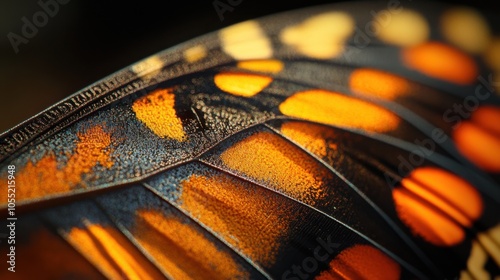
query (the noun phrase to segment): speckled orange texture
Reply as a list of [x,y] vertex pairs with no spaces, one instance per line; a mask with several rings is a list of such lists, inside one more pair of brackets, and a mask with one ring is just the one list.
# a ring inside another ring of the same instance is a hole
[[267,76],[256,74],[226,72],[215,74],[214,81],[218,88],[228,93],[238,96],[247,97],[251,97],[259,93],[271,83],[273,79]]
[[288,137],[319,157],[325,157],[327,154],[327,149],[336,149],[337,145],[334,143],[327,143],[327,139],[335,139],[335,134],[333,130],[324,128],[317,125],[307,123],[291,122],[286,122],[281,127],[281,131],[284,135]]
[[111,279],[161,279],[162,275],[156,269],[128,239],[119,232],[111,227],[94,224],[89,224],[84,228],[74,227],[68,234],[68,241],[102,272],[107,277]]
[[398,263],[397,263],[382,252],[374,247],[369,245],[363,245],[359,244],[344,250],[331,261],[329,270],[323,272],[314,279],[320,280],[339,279],[356,279],[393,280],[400,279],[401,269]]
[[323,183],[323,179],[328,177],[327,171],[319,167],[317,163],[311,158],[280,137],[267,132],[260,132],[246,138],[227,149],[221,156],[222,161],[230,168],[241,172],[253,179],[263,182],[270,187],[302,201],[310,205],[314,205],[322,198],[326,196]]
[[213,243],[191,226],[183,223],[175,218],[171,217],[167,217],[160,213],[153,210],[140,210],[137,212],[135,229],[133,233],[135,237],[144,248],[173,279],[240,279],[249,277],[229,254],[221,250]]
[[279,73],[284,67],[284,65],[282,61],[276,60],[268,59],[270,60],[253,60],[241,61],[237,63],[237,67],[243,69],[260,72],[269,73]]
[[385,99],[393,100],[400,96],[405,95],[408,91],[410,87],[409,83],[405,79],[389,73],[373,69],[361,68],[353,71],[350,76],[349,81],[350,89],[354,92],[369,96],[373,96]]
[[478,67],[473,59],[457,49],[445,44],[437,42],[428,42],[423,44],[408,48],[403,50],[402,58],[407,67],[418,71],[430,77],[446,81],[463,85],[470,84],[474,82],[478,74]]
[[463,179],[447,171],[438,168],[430,167],[422,167],[415,170],[408,176],[401,181],[401,186],[393,189],[393,198],[395,202],[397,214],[400,218],[415,234],[420,236],[429,242],[439,246],[450,246],[455,245],[464,240],[465,236],[464,227],[471,227],[474,222],[481,214],[483,209],[482,200],[480,195],[473,186]]
[[194,175],[182,183],[182,194],[180,198],[181,205],[196,218],[216,232],[228,242],[253,260],[266,266],[271,266],[274,262],[281,239],[287,235],[289,222],[294,219],[293,214],[294,212],[290,205],[279,199],[259,187],[241,183],[223,176],[206,177]]
[[179,141],[185,141],[187,137],[186,137],[181,120],[177,117],[175,107],[174,109],[175,101],[175,96],[173,92],[173,88],[166,89],[158,89],[138,99],[133,103],[132,108],[137,118],[159,137],[173,139]]
[[[58,162],[55,155],[50,153],[45,156],[36,163],[28,162],[24,168],[20,169],[16,179],[16,200],[22,200],[36,198],[46,196],[44,195],[58,194],[70,191],[74,188],[85,186],[85,184],[81,184],[82,175],[90,173],[97,164],[109,169],[114,165],[110,154],[112,153],[111,144],[112,142],[111,135],[103,129],[102,125],[97,125],[86,130],[78,134],[78,138],[74,152],[68,156],[69,158],[66,164],[61,167],[62,163]],[[7,192],[0,192],[0,202],[5,204]]]
[[470,120],[463,122],[453,131],[452,135],[459,151],[472,162],[483,169],[489,172],[500,173],[500,107],[484,106],[473,112]]
[[321,123],[352,128],[357,128],[369,131],[380,132],[390,131],[396,129],[399,123],[399,118],[391,112],[377,105],[338,93],[319,89],[298,92],[288,98],[279,105],[279,109],[284,115]]

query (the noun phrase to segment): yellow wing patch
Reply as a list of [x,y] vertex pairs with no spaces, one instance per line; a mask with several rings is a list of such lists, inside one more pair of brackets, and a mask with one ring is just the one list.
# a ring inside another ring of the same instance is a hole
[[221,41],[224,52],[237,60],[254,59],[263,59],[270,58],[273,54],[271,42],[270,40],[260,26],[258,22],[254,21],[247,21],[222,29],[219,33],[219,37]]
[[207,51],[205,47],[201,45],[197,45],[188,49],[183,52],[184,59],[189,63],[193,63],[198,61],[206,57],[207,55]]
[[177,117],[175,107],[174,109],[175,101],[175,95],[172,87],[167,89],[162,89],[156,90],[134,101],[132,108],[137,118],[159,137],[173,139],[179,141],[185,141],[187,137],[186,137],[181,120]]
[[164,63],[157,55],[153,55],[137,63],[132,66],[132,70],[137,76],[142,77],[142,79],[148,80],[155,76],[160,72],[162,67]]
[[229,148],[221,155],[222,161],[229,167],[241,172],[258,181],[263,181],[272,188],[284,193],[288,194],[310,205],[315,205],[319,199],[325,197],[324,186],[321,178],[327,178],[327,172],[319,168],[313,160],[302,153],[296,152],[294,147],[279,137],[270,133],[265,132],[261,132],[248,137]]
[[241,61],[237,63],[237,67],[241,69],[244,69],[258,72],[269,73],[275,74],[281,72],[284,67],[284,65],[282,61],[276,60],[268,59],[270,60],[253,60]]
[[238,279],[249,278],[246,274],[232,258],[229,254],[218,249],[216,245],[191,226],[183,223],[175,218],[171,217],[167,217],[160,213],[153,210],[139,210],[137,213],[134,234],[140,244],[170,275],[174,279]]
[[465,7],[455,7],[446,11],[441,18],[441,30],[446,39],[463,50],[471,53],[478,54],[485,50],[491,39],[491,33],[488,24],[480,13],[473,9]]
[[87,223],[85,228],[74,227],[68,234],[69,242],[102,272],[107,277],[111,279],[120,279],[124,278],[131,279],[159,279],[163,277],[156,269],[129,240],[113,228],[94,224]]
[[270,84],[273,80],[273,78],[267,76],[256,74],[239,73],[227,72],[223,72],[215,75],[214,80],[215,85],[221,90],[226,92],[237,96],[248,97],[252,97],[260,92]]
[[309,57],[321,59],[328,59],[338,56],[344,49],[345,41],[350,37],[354,30],[355,20],[349,15],[342,12],[328,12],[311,17],[299,24],[285,28],[280,34],[281,41],[285,44],[293,47],[302,54]]
[[[402,11],[384,10],[380,12],[375,16],[374,20],[377,24],[375,26],[375,32],[380,40],[387,43],[405,47],[419,44],[427,41],[430,33],[429,25],[424,17],[415,11],[404,9]],[[390,15],[389,20],[384,18]]]
[[[110,155],[112,151],[110,147],[112,142],[111,135],[103,130],[102,126],[98,125],[90,128],[82,133],[78,133],[78,140],[76,144],[76,148],[73,154],[68,155],[69,159],[64,167],[60,168],[60,164],[53,153],[45,156],[36,163],[28,162],[25,167],[21,169],[17,177],[17,200],[23,200],[37,198],[48,195],[59,194],[67,192],[78,186],[81,181],[82,175],[91,172],[94,167],[99,164],[106,168],[111,168],[114,164]],[[0,201],[7,201],[7,192],[0,193]]]
[[265,190],[258,187],[252,188],[230,179],[225,176],[206,177],[193,175],[182,183],[182,194],[179,201],[185,209],[204,224],[211,228],[225,239],[229,243],[237,248],[251,259],[267,266],[274,264],[276,254],[280,245],[280,238],[287,235],[289,221],[294,219],[290,216],[293,209],[280,201],[269,197]]
[[337,93],[324,90],[315,90],[317,89],[298,92],[288,98],[282,103],[279,106],[280,111],[287,116],[295,117],[326,124],[352,128],[357,128],[369,131],[378,132],[384,132],[396,129],[399,124],[399,119],[391,112],[377,105]]
[[422,237],[430,243],[440,246],[453,246],[463,241],[465,237],[465,232],[463,227],[471,227],[476,219],[481,215],[483,209],[482,198],[472,185],[458,176],[441,169],[430,167],[423,167],[414,170],[410,175],[401,181],[401,187],[398,187],[393,190],[393,197],[398,215],[403,222],[408,225],[414,233]]

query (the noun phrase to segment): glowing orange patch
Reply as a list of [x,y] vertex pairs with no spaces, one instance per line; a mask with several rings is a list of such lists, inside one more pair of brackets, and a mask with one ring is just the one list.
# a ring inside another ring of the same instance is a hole
[[401,269],[398,263],[397,263],[381,251],[369,245],[354,245],[354,246],[344,250],[329,263],[329,270],[323,272],[314,279],[320,280],[339,279],[378,279],[383,280],[400,279]]
[[288,98],[278,106],[280,110],[284,115],[300,118],[325,124],[361,129],[376,132],[386,132],[396,129],[399,124],[399,118],[389,111],[377,105],[337,93],[323,90],[309,90],[296,93]]
[[463,227],[471,227],[474,221],[481,215],[483,207],[481,196],[468,182],[453,174],[438,168],[430,167],[423,167],[414,170],[410,175],[401,181],[401,186],[393,189],[393,197],[398,215],[403,222],[416,234],[433,244],[440,246],[452,246],[461,242],[465,237],[465,233]]
[[[21,256],[16,259],[16,269],[14,274],[6,269],[0,270],[0,279],[40,279],[40,275],[47,279],[69,279],[74,278],[76,274],[83,279],[97,279],[102,278],[101,274],[77,252],[61,238],[57,236],[45,229],[41,228],[32,233],[26,243],[20,242],[16,242],[16,256]],[[28,269],[18,269],[24,267]]]
[[96,224],[91,224],[84,228],[73,228],[68,234],[68,241],[79,251],[105,275],[111,279],[159,279],[163,277],[157,270],[127,238],[114,229]]
[[331,139],[335,139],[335,134],[332,130],[326,129],[317,125],[313,125],[305,123],[293,122],[288,122],[283,124],[281,128],[281,132],[286,136],[299,144],[306,149],[320,157],[325,157],[327,154],[327,148],[336,149],[336,144],[331,143],[327,143],[326,139],[330,138]]
[[486,106],[482,106],[473,113],[471,117],[471,121],[492,134],[500,135],[500,107]]
[[163,89],[156,90],[143,97],[140,98],[133,103],[132,109],[136,115],[136,117],[158,136],[164,138],[170,138],[178,141],[182,141],[186,140],[186,137],[181,120],[177,117],[175,107],[174,109],[175,101],[175,96],[173,92],[173,88]]
[[492,134],[470,122],[466,122],[461,124],[458,128],[453,131],[453,139],[454,139],[458,149],[462,154],[475,164],[485,170],[491,172],[500,172],[500,140],[499,135]]
[[408,82],[404,79],[395,75],[373,69],[361,68],[353,71],[350,76],[349,83],[351,90],[355,92],[370,96],[373,96],[385,99],[393,100],[400,96],[405,95],[409,90],[410,86]]
[[282,70],[284,66],[283,62],[282,62],[278,60],[248,60],[246,61],[242,61],[238,62],[237,67],[243,69],[260,72],[269,73],[278,73]]
[[436,42],[429,42],[417,46],[404,49],[402,55],[403,61],[407,66],[433,78],[440,79],[450,82],[463,85],[466,84],[471,84],[476,78],[478,74],[478,69],[476,64],[473,59],[468,56],[464,53],[450,46]]
[[235,73],[223,72],[215,75],[214,80],[215,83],[218,88],[228,93],[238,96],[251,97],[259,93],[271,83],[273,79],[270,77],[262,75],[241,73]]
[[290,216],[293,211],[291,207],[271,197],[261,188],[241,184],[224,176],[217,176],[210,178],[199,176],[192,176],[182,183],[181,206],[206,225],[222,236],[227,241],[253,260],[268,266],[273,265],[279,244],[279,239],[287,235],[288,221],[293,220]]
[[[82,175],[89,173],[98,164],[109,169],[114,165],[110,155],[111,136],[103,130],[102,126],[95,126],[82,133],[78,133],[78,140],[74,153],[69,158],[66,164],[63,168],[58,167],[59,163],[56,159],[55,155],[51,154],[46,155],[36,163],[28,162],[25,167],[20,170],[16,179],[16,198],[19,200],[42,197],[48,195],[59,194],[67,192],[78,186],[81,182]],[[7,192],[0,193],[0,201],[7,202]]]
[[259,132],[237,143],[226,150],[221,156],[222,161],[230,168],[237,170],[256,180],[265,182],[270,187],[300,200],[310,205],[315,205],[317,201],[325,196],[322,178],[326,178],[327,174],[326,170],[320,169],[315,161],[304,154],[297,151],[295,147],[278,136],[265,132]]
[[246,274],[232,258],[229,254],[218,249],[217,246],[188,224],[183,223],[174,218],[169,218],[158,212],[151,210],[142,210],[137,213],[136,223],[134,234],[140,244],[170,275],[174,279],[240,279],[249,277]]

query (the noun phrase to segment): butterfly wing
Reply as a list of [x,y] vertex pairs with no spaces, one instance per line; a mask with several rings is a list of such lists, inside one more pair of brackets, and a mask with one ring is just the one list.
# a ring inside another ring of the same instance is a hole
[[[498,210],[500,206],[498,139],[499,99],[485,82],[497,65],[491,54],[499,51],[485,22],[476,11],[421,3],[389,8],[386,3],[364,3],[361,7],[349,3],[301,10],[238,24],[152,56],[88,87],[3,134],[0,140],[0,173],[7,192],[0,193],[2,213],[15,227],[16,277],[43,274],[50,278],[80,277],[133,278],[274,278],[290,279],[323,278],[430,278],[498,276],[499,230]],[[476,25],[475,32],[461,36],[451,32],[464,20]],[[489,36],[482,47],[464,40],[462,36],[479,36],[481,32]],[[439,19],[443,24],[437,32],[434,26]],[[7,255],[12,249],[2,242]]]

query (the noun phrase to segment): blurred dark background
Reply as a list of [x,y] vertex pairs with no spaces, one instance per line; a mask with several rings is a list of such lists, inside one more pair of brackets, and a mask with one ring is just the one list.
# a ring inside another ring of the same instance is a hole
[[[24,24],[21,19],[26,16],[31,22],[35,13],[42,10],[37,0],[26,1],[12,0],[0,0],[0,133],[39,112],[58,101],[97,80],[152,54],[195,37],[241,21],[292,9],[340,1],[311,0],[279,2],[256,0],[241,0],[239,5],[235,6],[233,11],[223,13],[225,19],[221,21],[214,7],[213,0],[193,1],[119,1],[109,2],[93,0],[58,0],[69,3],[59,6],[59,10],[53,17],[49,17],[46,25],[40,28],[34,37],[26,43],[19,44],[19,50],[16,54],[7,37],[10,32],[21,35],[21,29]],[[499,5],[489,1],[476,1],[472,4],[477,8],[488,9]],[[471,5],[466,1],[452,1],[455,3]],[[217,0],[222,3],[228,3],[228,0]],[[232,0],[233,4],[240,0]],[[50,0],[40,0],[45,3]]]

